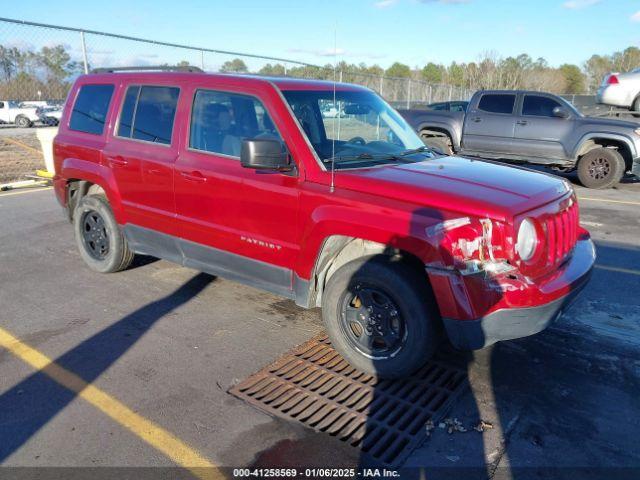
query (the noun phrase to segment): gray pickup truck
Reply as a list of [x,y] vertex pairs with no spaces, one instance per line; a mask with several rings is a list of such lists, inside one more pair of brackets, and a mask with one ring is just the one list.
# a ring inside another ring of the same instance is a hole
[[399,110],[400,114],[409,122],[427,145],[448,154],[457,153],[464,155],[514,162],[545,165],[562,172],[577,170],[578,178],[584,186],[591,188],[608,188],[618,183],[626,171],[640,176],[640,123],[584,116],[565,100],[552,94],[530,91],[501,91],[479,91],[474,94],[465,112],[418,110]]

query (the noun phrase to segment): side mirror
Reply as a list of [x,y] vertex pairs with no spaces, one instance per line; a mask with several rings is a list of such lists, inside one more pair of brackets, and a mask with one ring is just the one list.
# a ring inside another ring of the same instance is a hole
[[556,106],[552,111],[553,116],[559,118],[566,119],[570,117],[570,112],[565,108],[561,106]]
[[242,167],[263,170],[290,171],[294,169],[293,168],[290,157],[282,142],[278,140],[264,138],[266,139],[247,139],[242,142],[240,159]]

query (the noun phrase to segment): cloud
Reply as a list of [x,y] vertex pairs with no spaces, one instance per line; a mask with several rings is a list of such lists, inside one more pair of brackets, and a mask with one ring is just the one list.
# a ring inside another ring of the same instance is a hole
[[377,8],[381,8],[379,9],[387,8],[394,5],[394,4],[398,3],[398,0],[381,0],[376,2],[375,1],[374,6]]
[[600,3],[601,0],[569,0],[562,4],[563,7],[567,9],[576,10],[586,8],[593,5]]
[[634,22],[640,22],[640,11],[637,12],[630,16],[630,20]]
[[324,57],[343,56],[348,53],[342,48],[312,49],[292,48],[287,50],[292,53],[299,53],[310,54],[315,56]]
[[[469,3],[473,0],[417,0],[418,3],[426,4],[427,3],[453,4],[464,4]],[[390,7],[398,3],[400,0],[380,0],[376,2],[375,1],[374,6],[381,9]]]
[[378,59],[387,57],[386,55],[377,53],[367,52],[353,52],[341,48],[313,49],[291,48],[287,50],[290,53],[299,53],[311,55],[318,57],[335,57],[335,56],[344,58],[349,57],[353,57],[371,59]]
[[469,3],[472,1],[470,0],[418,0],[419,3],[423,3],[423,4],[428,3],[432,3],[451,4],[464,4]]

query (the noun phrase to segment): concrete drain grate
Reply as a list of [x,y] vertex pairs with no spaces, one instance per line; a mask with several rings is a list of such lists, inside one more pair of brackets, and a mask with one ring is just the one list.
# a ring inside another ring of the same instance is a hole
[[425,423],[431,418],[435,423],[439,422],[464,383],[466,372],[461,368],[436,357],[410,378],[399,380],[378,380],[351,367],[332,347],[326,335],[321,334],[294,349],[271,364],[230,389],[230,393],[275,416],[296,420],[313,429],[334,436],[360,450],[379,463],[390,466],[399,466],[426,435]]

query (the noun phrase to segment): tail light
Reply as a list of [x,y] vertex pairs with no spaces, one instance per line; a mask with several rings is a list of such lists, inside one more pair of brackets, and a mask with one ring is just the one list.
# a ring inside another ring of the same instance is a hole
[[608,76],[607,81],[607,85],[610,85],[619,84],[619,81],[617,75],[613,74],[612,74]]

